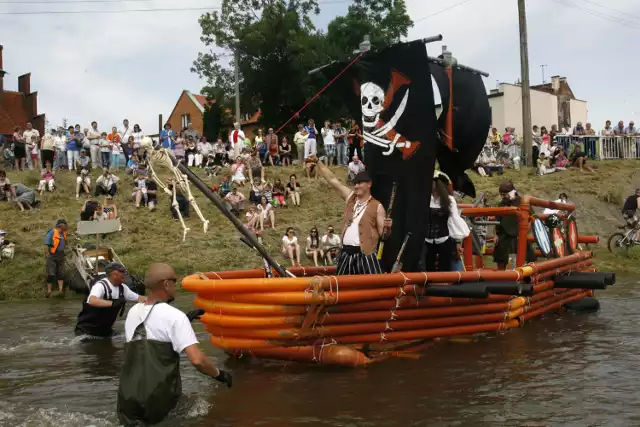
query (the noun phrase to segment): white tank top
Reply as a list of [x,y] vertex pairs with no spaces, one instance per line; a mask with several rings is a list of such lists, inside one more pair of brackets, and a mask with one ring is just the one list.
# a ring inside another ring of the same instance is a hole
[[368,206],[367,203],[367,207],[361,210],[359,214],[355,217],[354,217],[353,221],[350,226],[346,229],[343,240],[343,245],[352,246],[360,246],[359,229],[359,223],[362,217]]

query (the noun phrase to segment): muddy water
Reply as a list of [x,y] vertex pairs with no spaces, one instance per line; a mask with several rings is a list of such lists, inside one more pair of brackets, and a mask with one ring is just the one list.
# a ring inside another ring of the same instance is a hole
[[[209,355],[218,363],[233,371],[235,379],[234,389],[229,390],[199,374],[183,359],[182,367],[184,396],[174,414],[162,426],[351,426],[355,427],[418,426],[547,426],[564,425],[587,426],[623,426],[640,425],[640,341],[639,278],[622,280],[614,287],[598,295],[602,305],[600,313],[584,315],[551,315],[501,335],[488,335],[472,340],[440,343],[417,358],[394,359],[362,369],[341,369],[271,362],[232,361],[209,344],[201,324],[195,325],[198,337]],[[0,426],[116,426],[115,397],[124,341],[120,336],[111,343],[80,344],[72,335],[79,301],[49,301],[0,304]],[[181,296],[175,305],[185,310],[190,308],[191,296]],[[120,320],[115,328],[123,330]]]

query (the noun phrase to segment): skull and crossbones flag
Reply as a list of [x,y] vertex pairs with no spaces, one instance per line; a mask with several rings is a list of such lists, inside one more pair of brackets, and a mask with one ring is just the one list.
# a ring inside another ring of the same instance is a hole
[[418,271],[418,259],[423,248],[425,223],[429,206],[437,146],[437,122],[429,63],[425,44],[421,40],[413,42],[396,44],[378,52],[368,52],[345,73],[339,86],[352,92],[346,99],[351,116],[361,122],[364,141],[364,162],[372,178],[372,194],[387,209],[394,181],[398,184],[393,210],[394,211],[392,233],[385,245],[381,262],[383,269],[389,271],[407,233],[411,232],[412,236],[404,252],[404,271]]

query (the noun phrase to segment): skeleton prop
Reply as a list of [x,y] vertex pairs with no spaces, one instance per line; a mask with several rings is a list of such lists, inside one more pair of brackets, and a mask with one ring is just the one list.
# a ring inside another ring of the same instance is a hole
[[392,78],[386,93],[376,83],[366,82],[359,87],[360,91],[364,141],[384,148],[383,155],[387,156],[392,154],[395,148],[401,150],[404,161],[412,156],[419,147],[420,143],[410,141],[394,130],[405,111],[409,97],[410,88],[407,89],[393,116],[387,123],[380,119],[381,113],[388,110],[398,90],[411,84],[410,80],[401,73],[394,70],[392,74]]
[[[141,146],[147,153],[149,160],[149,169],[151,174],[151,178],[160,186],[165,193],[172,197],[172,201],[171,205],[177,213],[178,217],[183,229],[183,241],[186,241],[186,236],[190,229],[186,225],[180,212],[176,196],[176,189],[178,186],[183,193],[187,195],[188,200],[200,219],[203,223],[204,232],[208,232],[209,220],[205,219],[194,198],[191,192],[187,177],[180,172],[173,164],[170,155],[165,148],[155,149],[153,146],[153,140],[146,136],[141,142]],[[169,190],[168,186],[159,179],[154,169],[154,166],[162,165],[168,168],[174,174],[173,183],[173,190]]]

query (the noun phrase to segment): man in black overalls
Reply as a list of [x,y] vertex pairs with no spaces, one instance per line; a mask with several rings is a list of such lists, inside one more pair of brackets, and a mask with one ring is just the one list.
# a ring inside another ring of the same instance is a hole
[[190,322],[204,313],[204,310],[195,310],[187,315],[168,304],[174,299],[178,279],[173,268],[166,264],[153,264],[149,267],[145,280],[146,287],[149,291],[147,302],[134,305],[129,311],[125,324],[125,357],[118,390],[117,410],[119,422],[125,425],[134,425],[138,423],[155,424],[163,420],[177,404],[182,392],[180,369],[180,353],[184,352],[192,363],[200,372],[232,387],[232,377],[230,373],[216,368],[198,347],[198,342]]
[[118,314],[123,315],[126,301],[141,302],[146,300],[145,296],[140,296],[129,289],[124,283],[126,269],[120,263],[110,263],[105,269],[106,277],[96,282],[93,286],[87,299],[83,303],[82,309],[78,316],[75,332],[76,336],[85,335],[96,337],[111,337],[114,332],[112,328],[117,318]]

